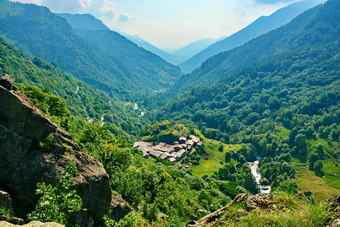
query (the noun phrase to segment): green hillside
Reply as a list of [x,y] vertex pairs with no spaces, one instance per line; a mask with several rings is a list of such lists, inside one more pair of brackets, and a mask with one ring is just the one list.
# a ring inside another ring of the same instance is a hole
[[92,119],[99,124],[103,115],[105,124],[114,132],[118,135],[128,138],[136,134],[143,121],[133,109],[133,106],[127,107],[118,99],[113,98],[85,83],[80,81],[69,74],[62,71],[53,64],[48,63],[38,58],[33,58],[21,51],[17,49],[3,39],[0,39],[0,74],[8,74],[15,78],[17,83],[36,86],[45,91],[51,92],[53,94],[61,97],[66,101],[67,107],[71,112],[73,116],[80,118],[84,124],[86,119]]
[[[324,6],[316,8],[300,16],[285,27],[263,36],[258,40],[272,40],[274,32],[277,36],[286,37],[284,32],[287,27],[296,27],[302,20],[305,25],[303,30],[288,42],[286,47],[276,54],[245,68],[219,83],[211,86],[199,87],[193,89],[189,92],[178,97],[154,115],[158,119],[172,119],[177,120],[185,118],[194,122],[206,137],[228,143],[238,144],[242,143],[249,144],[240,150],[246,160],[251,161],[255,160],[255,156],[266,157],[262,159],[262,174],[269,179],[274,187],[278,187],[283,180],[292,177],[299,178],[300,174],[289,171],[282,175],[286,170],[273,170],[273,163],[278,162],[282,165],[286,162],[291,162],[290,155],[305,165],[318,176],[323,178],[327,185],[340,189],[338,171],[339,159],[339,131],[340,97],[339,38],[340,26],[337,12],[340,8],[338,1],[329,1]],[[223,65],[225,61],[220,59],[221,55],[209,60],[216,63],[212,71],[205,75],[220,76],[225,74]],[[205,73],[203,69],[200,73]]]
[[[190,74],[183,76],[176,85],[173,90],[175,92],[180,91],[185,92],[196,86],[199,86],[216,83],[223,79],[228,77],[239,70],[261,60],[280,53],[291,47],[291,43],[299,37],[301,38],[305,32],[305,28],[315,17],[315,13],[318,11],[316,7],[298,16],[286,25],[254,39],[241,46],[225,52],[218,54],[204,62],[201,67]],[[308,41],[307,37],[304,38]]]
[[[142,62],[140,62],[140,58],[145,58],[146,51],[136,46],[131,42],[125,39],[126,47],[132,48],[125,51],[134,53],[129,55],[130,64],[136,65],[134,70],[127,70],[126,63],[115,59],[109,58],[105,53],[76,34],[66,20],[50,12],[47,8],[29,4],[24,4],[6,1],[0,2],[0,32],[1,36],[19,48],[33,56],[39,57],[47,61],[56,63],[61,69],[73,74],[77,78],[102,90],[119,96],[125,100],[129,101],[143,94],[156,90],[160,90],[165,88],[163,80],[160,84],[160,78],[170,81],[174,81],[181,74],[179,69],[172,65],[153,55],[147,57],[149,67],[144,67]],[[113,46],[111,51],[118,51],[118,47]],[[159,63],[152,64],[155,59]],[[139,67],[144,70],[135,70]],[[121,42],[123,38],[119,37]]]

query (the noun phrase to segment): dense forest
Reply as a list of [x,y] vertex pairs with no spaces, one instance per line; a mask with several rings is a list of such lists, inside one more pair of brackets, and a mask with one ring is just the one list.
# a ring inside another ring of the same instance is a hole
[[[116,33],[105,29],[95,30],[103,24],[95,24],[88,30],[72,28],[64,19],[51,13],[47,8],[0,0],[0,75],[8,74],[15,79],[14,90],[9,93],[23,92],[45,116],[70,133],[70,136],[57,137],[52,133],[46,137],[33,139],[27,152],[35,155],[37,150],[46,157],[53,153],[62,153],[61,157],[66,160],[78,155],[77,149],[99,161],[98,165],[105,169],[112,198],[120,197],[117,202],[129,211],[122,216],[108,212],[98,220],[94,220],[94,225],[101,226],[310,226],[326,226],[338,217],[332,202],[325,202],[332,197],[340,195],[340,125],[340,37],[340,1],[332,0],[303,13],[286,25],[259,37],[241,46],[208,59],[202,66],[191,74],[182,76],[178,68],[139,47]],[[60,180],[51,184],[37,182],[37,196],[33,200],[35,206],[20,208],[20,196],[15,195],[13,210],[0,207],[0,220],[10,220],[14,213],[26,222],[36,220],[45,222],[52,221],[71,226],[78,223],[72,217],[86,211],[82,206],[86,199],[80,197],[74,189],[78,166],[74,163],[62,169]],[[181,157],[171,161],[156,155],[146,155],[144,151],[133,144],[138,141],[164,148],[176,147],[183,150]],[[9,134],[4,130],[7,119],[5,109],[0,111],[0,145],[5,144]],[[259,166],[257,170],[262,176],[259,184],[251,168],[256,160]],[[0,182],[0,190],[11,192],[11,187],[4,182]],[[62,138],[60,143],[66,150],[54,150],[57,138]],[[263,193],[263,186],[270,187],[273,193]],[[257,203],[256,196],[265,197]],[[76,143],[66,143],[70,139]]]

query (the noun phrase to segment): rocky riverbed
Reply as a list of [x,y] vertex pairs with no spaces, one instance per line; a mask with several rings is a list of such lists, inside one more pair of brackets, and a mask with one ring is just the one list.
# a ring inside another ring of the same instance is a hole
[[257,183],[261,193],[270,193],[271,191],[271,187],[268,185],[262,185],[260,184],[261,176],[259,169],[259,162],[258,160],[253,162],[248,162],[249,167],[250,167],[252,175],[254,176],[256,183]]

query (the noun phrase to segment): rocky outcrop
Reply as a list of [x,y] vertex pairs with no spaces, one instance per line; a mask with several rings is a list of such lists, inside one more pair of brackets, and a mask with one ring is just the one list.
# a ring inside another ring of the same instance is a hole
[[0,85],[7,89],[8,90],[12,90],[14,86],[14,80],[10,75],[6,74],[0,74]]
[[334,218],[331,222],[329,226],[332,227],[340,227],[340,196],[336,196],[334,197],[329,199],[328,202],[330,210],[333,214]]
[[5,221],[9,222],[13,224],[24,224],[24,220],[20,218],[14,217],[14,213],[13,211],[12,204],[10,196],[7,192],[1,191],[0,192],[0,208],[2,211],[0,214],[0,221]]
[[20,225],[16,225],[5,221],[0,221],[0,226],[3,227],[16,227],[20,226],[25,227],[63,227],[65,226],[57,223],[52,222],[44,223],[38,221],[34,221],[27,224]]
[[102,216],[108,212],[111,200],[111,190],[109,184],[109,178],[106,172],[99,162],[82,152],[77,144],[73,142],[70,135],[57,125],[55,124],[38,109],[33,104],[26,96],[17,91],[10,90],[0,85],[0,187],[6,189],[10,194],[13,201],[13,205],[14,211],[19,210],[24,213],[29,212],[33,209],[38,198],[35,194],[36,186],[37,182],[45,182],[49,184],[56,184],[60,178],[63,168],[73,162],[77,166],[78,175],[74,180],[76,189],[83,201],[83,206],[87,211],[82,213],[76,218],[76,222],[82,226],[92,223],[98,223],[102,221]]
[[133,212],[131,207],[123,200],[123,198],[117,195],[113,195],[112,197],[111,204],[111,208],[108,214],[109,217],[114,220],[117,221],[123,218],[128,214],[131,212]]
[[243,209],[239,210],[239,215],[243,215],[250,211],[251,210],[259,208],[270,208],[272,205],[273,198],[272,194],[262,193],[254,195],[242,193],[236,196],[233,201],[232,201],[222,208],[212,213],[205,216],[198,221],[192,221],[187,224],[188,227],[201,227],[206,226],[210,223],[216,221],[221,218],[224,214],[230,207],[231,206],[235,204],[243,204]]

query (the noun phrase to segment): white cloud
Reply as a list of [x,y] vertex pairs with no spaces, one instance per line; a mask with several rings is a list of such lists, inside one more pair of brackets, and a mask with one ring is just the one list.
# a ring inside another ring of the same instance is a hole
[[129,26],[135,21],[137,17],[133,15],[131,15],[125,12],[121,12],[117,7],[117,3],[112,1],[106,0],[104,0],[102,4],[100,5],[99,10],[95,15],[100,19],[108,26],[112,29],[119,30],[124,29],[128,26]]
[[79,2],[82,8],[87,8],[91,7],[91,0],[79,0]]

